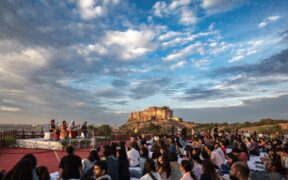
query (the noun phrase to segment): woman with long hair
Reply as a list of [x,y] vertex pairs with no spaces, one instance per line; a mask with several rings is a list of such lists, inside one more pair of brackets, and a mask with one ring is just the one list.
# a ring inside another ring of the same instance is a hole
[[119,179],[124,180],[130,180],[129,163],[125,149],[121,148],[117,150],[116,155],[118,159],[119,169]]
[[214,164],[209,160],[206,159],[202,161],[202,172],[203,172],[201,176],[200,180],[220,180],[220,179],[216,171]]
[[23,180],[21,179],[29,180],[33,180],[33,175],[32,171],[33,167],[31,160],[26,158],[22,158],[11,170],[7,172],[3,179],[4,180]]
[[41,166],[37,168],[37,174],[39,178],[39,180],[50,180],[50,175],[48,170],[46,166]]
[[180,170],[183,174],[182,178],[179,180],[197,180],[197,179],[192,170],[193,170],[193,163],[191,161],[187,160],[183,160],[181,161]]
[[157,160],[157,172],[161,175],[161,179],[164,180],[169,180],[170,178],[171,172],[171,168],[170,163],[167,156],[161,155]]
[[157,173],[155,165],[153,160],[149,158],[147,159],[146,160],[144,165],[143,176],[139,179],[142,180],[161,180],[161,177],[159,173]]
[[91,169],[93,169],[95,162],[99,161],[100,159],[99,155],[98,154],[97,150],[93,149],[94,150],[91,150],[87,159],[82,160],[83,175],[84,173],[85,175],[87,171]]

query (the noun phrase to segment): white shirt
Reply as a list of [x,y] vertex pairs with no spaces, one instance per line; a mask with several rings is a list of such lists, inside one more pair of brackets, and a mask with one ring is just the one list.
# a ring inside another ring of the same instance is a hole
[[211,162],[215,165],[217,165],[220,169],[221,166],[224,162],[221,156],[220,154],[219,156],[219,153],[215,151],[212,151],[211,156]]
[[140,164],[140,153],[135,149],[133,148],[127,152],[128,160],[129,158],[129,163],[131,167],[134,167]]
[[185,172],[187,173],[183,174],[182,178],[179,180],[192,180],[194,179],[190,176],[190,172]]
[[[140,178],[140,180],[153,180],[151,176],[147,173],[145,175]],[[152,174],[156,179],[157,180],[161,180],[161,177],[159,173],[155,172],[152,173]]]

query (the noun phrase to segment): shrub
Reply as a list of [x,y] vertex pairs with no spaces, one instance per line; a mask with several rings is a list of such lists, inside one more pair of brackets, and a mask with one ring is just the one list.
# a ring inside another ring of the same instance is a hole
[[64,139],[63,139],[59,141],[63,147],[66,147],[68,144],[69,143],[68,140]]
[[79,142],[82,144],[80,145],[84,145],[89,146],[91,142],[90,140],[83,140]]
[[6,136],[5,139],[5,146],[9,147],[13,147],[16,143],[16,138],[11,136]]
[[71,146],[72,144],[73,146],[78,144],[78,141],[76,140],[71,140],[70,142]]

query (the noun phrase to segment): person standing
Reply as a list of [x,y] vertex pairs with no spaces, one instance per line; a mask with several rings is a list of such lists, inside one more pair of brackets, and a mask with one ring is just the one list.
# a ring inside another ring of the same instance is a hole
[[81,128],[81,129],[83,133],[85,138],[88,138],[88,131],[87,122],[84,122]]
[[72,146],[68,146],[66,149],[67,155],[62,158],[59,165],[59,179],[80,179],[80,178],[82,175],[82,167],[81,158],[78,156],[74,154],[74,149]]

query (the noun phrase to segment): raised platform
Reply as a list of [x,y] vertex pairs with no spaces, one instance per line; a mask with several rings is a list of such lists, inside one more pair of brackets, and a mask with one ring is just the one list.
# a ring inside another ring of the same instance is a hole
[[[33,139],[17,139],[16,141],[16,145],[19,147],[33,149],[40,149],[55,150],[59,150],[63,149],[63,147],[60,141],[55,141],[49,140],[42,138],[35,138]],[[88,138],[79,138],[77,139],[70,139],[70,141],[78,141],[77,148],[78,148],[82,147],[79,145],[81,144],[80,142],[84,140],[91,140]]]

